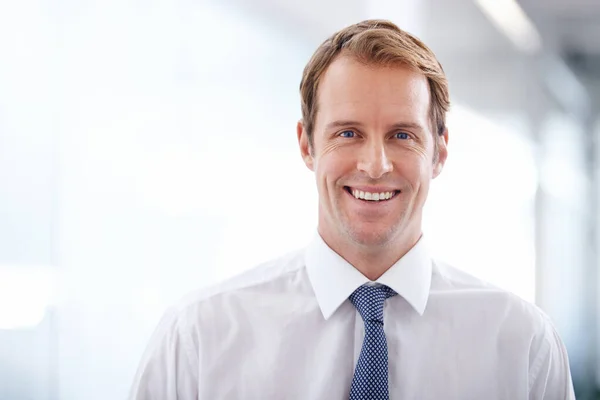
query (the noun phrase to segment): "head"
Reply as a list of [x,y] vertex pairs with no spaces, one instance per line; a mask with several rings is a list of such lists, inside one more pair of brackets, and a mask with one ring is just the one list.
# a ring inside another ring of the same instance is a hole
[[446,159],[448,134],[445,123],[449,102],[447,80],[440,64],[431,50],[415,37],[401,30],[391,22],[380,20],[368,20],[345,28],[327,39],[316,51],[305,68],[300,87],[302,106],[302,120],[298,123],[297,132],[302,156],[306,166],[315,173],[319,196],[319,232],[328,241],[340,246],[363,246],[370,250],[409,241],[411,247],[421,235],[422,210],[427,197],[430,181],[439,175]]

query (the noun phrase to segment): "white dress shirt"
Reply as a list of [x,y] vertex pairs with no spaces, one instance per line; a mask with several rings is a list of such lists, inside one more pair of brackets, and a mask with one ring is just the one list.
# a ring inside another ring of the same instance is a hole
[[303,399],[347,399],[364,336],[364,321],[347,297],[362,284],[385,284],[400,294],[386,300],[384,307],[384,329],[387,337],[389,366],[389,391],[391,400],[492,399],[520,400],[531,399],[562,400],[574,398],[567,355],[564,346],[547,316],[534,305],[445,264],[432,260],[423,240],[375,282],[371,282],[330,248],[316,235],[315,240],[305,249],[259,266],[217,286],[193,293],[166,313],[154,334],[140,364],[130,394],[131,400]]

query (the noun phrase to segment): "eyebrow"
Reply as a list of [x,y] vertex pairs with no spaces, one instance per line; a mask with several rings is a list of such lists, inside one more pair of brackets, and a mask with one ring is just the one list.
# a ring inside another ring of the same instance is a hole
[[[362,127],[365,125],[358,121],[348,120],[336,120],[326,125],[326,130],[330,130],[335,128],[339,128],[351,126]],[[392,124],[390,128],[393,129],[407,129],[418,130],[422,131],[423,127],[420,124],[412,122],[397,122],[399,123]]]

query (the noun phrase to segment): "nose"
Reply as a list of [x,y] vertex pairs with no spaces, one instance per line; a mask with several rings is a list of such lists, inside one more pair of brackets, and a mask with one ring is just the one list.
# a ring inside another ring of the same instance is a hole
[[357,169],[367,174],[371,179],[378,179],[393,170],[392,163],[388,157],[384,143],[380,143],[376,141],[363,145],[357,166]]

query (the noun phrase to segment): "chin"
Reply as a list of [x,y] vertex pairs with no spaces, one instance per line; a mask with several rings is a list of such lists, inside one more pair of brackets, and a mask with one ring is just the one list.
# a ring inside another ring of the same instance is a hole
[[346,231],[354,243],[367,247],[380,247],[391,243],[395,237],[396,228],[390,227],[380,229],[368,228],[352,227]]

